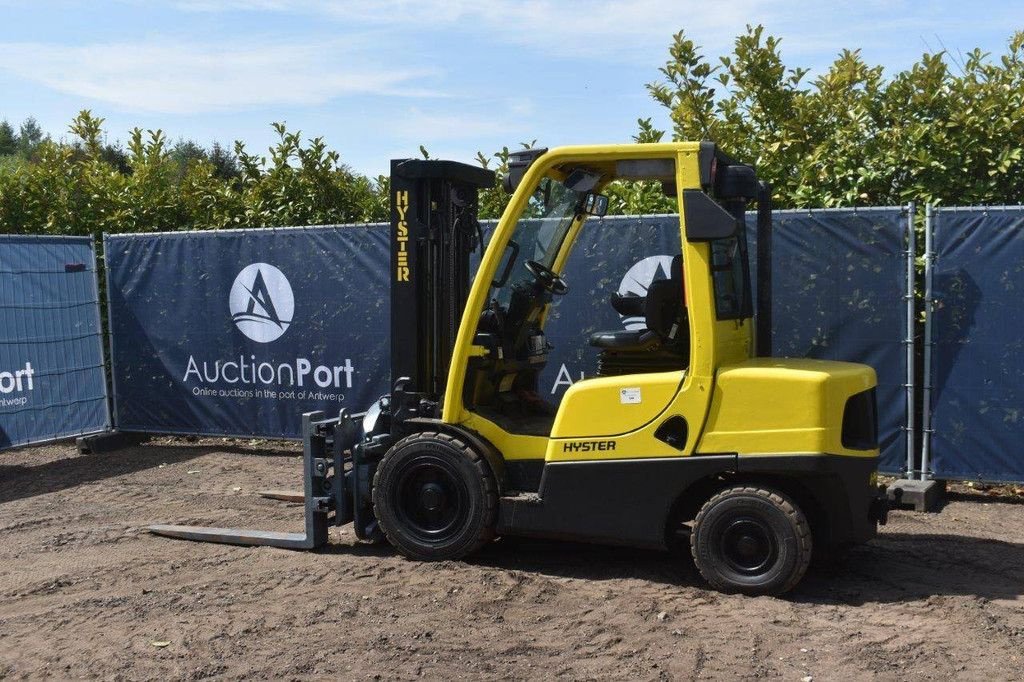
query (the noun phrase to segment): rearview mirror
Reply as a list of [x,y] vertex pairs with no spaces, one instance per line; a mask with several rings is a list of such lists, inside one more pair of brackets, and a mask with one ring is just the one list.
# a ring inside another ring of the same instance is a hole
[[606,215],[608,207],[608,197],[597,193],[589,192],[584,196],[583,207],[583,211],[589,215],[593,216],[602,217]]
[[736,217],[727,211],[709,196],[700,190],[683,189],[683,214],[687,240],[693,242],[701,242],[729,238],[736,234],[740,224]]

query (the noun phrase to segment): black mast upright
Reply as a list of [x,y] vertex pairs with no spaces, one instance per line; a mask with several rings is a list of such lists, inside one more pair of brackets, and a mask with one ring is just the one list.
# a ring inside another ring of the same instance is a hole
[[471,279],[469,256],[474,249],[481,248],[478,218],[478,189],[494,187],[495,175],[491,170],[452,161],[412,159],[391,161],[391,267],[389,275],[391,286],[391,367],[393,431],[405,419],[418,416],[437,416],[451,358]]
[[771,185],[766,182],[760,182],[758,191],[756,237],[757,261],[757,308],[755,336],[755,355],[761,357],[770,357],[772,353],[772,216]]

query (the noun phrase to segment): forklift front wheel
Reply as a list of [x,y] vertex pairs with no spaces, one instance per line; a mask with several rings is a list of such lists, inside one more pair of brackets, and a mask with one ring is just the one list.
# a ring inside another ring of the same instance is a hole
[[494,478],[484,457],[463,441],[443,433],[425,432],[408,436],[394,445],[383,458],[375,473],[372,494],[375,515],[389,542],[407,557],[419,560],[448,560],[461,558],[475,551],[494,537],[497,509],[497,496]]
[[805,574],[812,556],[812,538],[810,525],[805,515],[791,499],[776,490],[747,486],[734,486],[721,491],[705,503],[694,521],[690,539],[693,558],[701,574],[714,589],[753,595],[781,594],[793,588]]

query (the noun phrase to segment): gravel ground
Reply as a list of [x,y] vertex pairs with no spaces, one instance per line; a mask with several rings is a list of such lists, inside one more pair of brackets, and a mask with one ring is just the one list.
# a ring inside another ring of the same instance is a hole
[[1024,498],[960,489],[940,514],[896,512],[878,539],[853,551],[840,568],[814,572],[786,599],[715,594],[704,588],[690,561],[670,554],[536,541],[497,541],[468,563],[420,564],[403,560],[386,547],[354,545],[350,531],[333,529],[331,547],[316,553],[190,543],[151,536],[142,529],[149,523],[191,523],[299,530],[301,507],[258,498],[255,490],[300,487],[298,446],[206,440],[195,442],[165,439],[105,455],[79,456],[68,443],[0,453],[0,678],[342,678],[462,678],[675,679],[713,678],[854,679],[1024,679]]

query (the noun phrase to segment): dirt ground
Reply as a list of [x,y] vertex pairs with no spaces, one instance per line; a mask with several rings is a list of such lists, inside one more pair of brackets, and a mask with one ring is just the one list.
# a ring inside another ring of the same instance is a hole
[[164,440],[106,455],[78,456],[67,443],[0,454],[0,678],[331,678],[350,679],[469,678],[665,679],[778,677],[785,679],[1024,679],[1024,503],[971,492],[956,494],[939,515],[896,512],[878,540],[854,551],[839,570],[813,573],[786,599],[720,595],[704,588],[690,561],[667,554],[533,541],[498,541],[469,563],[418,564],[404,560],[385,547],[353,546],[351,533],[334,529],[332,547],[317,554],[183,542],[148,535],[143,526],[157,522],[246,526],[300,530],[301,507],[256,497],[257,489],[299,487],[301,466],[296,445],[269,446],[213,440],[192,443]]

